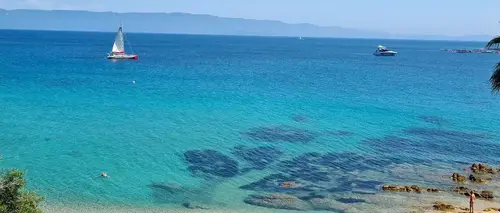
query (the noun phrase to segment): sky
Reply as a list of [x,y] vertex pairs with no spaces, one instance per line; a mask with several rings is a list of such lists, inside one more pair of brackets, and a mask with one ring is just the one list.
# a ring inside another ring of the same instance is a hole
[[180,12],[200,14],[208,14],[217,16],[266,20],[276,20],[291,23],[309,23],[322,26],[335,26],[358,29],[383,31],[391,33],[406,34],[461,35],[495,35],[500,34],[500,0],[0,0],[0,8],[7,9],[43,9],[50,10],[55,9],[101,11],[126,12]]

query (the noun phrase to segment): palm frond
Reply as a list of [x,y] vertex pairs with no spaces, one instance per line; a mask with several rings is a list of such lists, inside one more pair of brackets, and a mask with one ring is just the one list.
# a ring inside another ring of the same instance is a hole
[[494,69],[494,72],[490,78],[490,82],[492,87],[492,91],[495,92],[499,92],[500,90],[500,62],[498,63],[497,63]]
[[489,41],[486,46],[487,49],[492,47],[492,46],[500,44],[500,36],[498,36],[494,37],[491,41]]

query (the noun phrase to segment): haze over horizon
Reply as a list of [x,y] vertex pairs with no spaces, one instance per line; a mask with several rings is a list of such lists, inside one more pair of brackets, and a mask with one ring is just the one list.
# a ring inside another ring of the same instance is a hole
[[189,0],[180,1],[168,0],[144,0],[140,2],[132,0],[111,0],[107,1],[95,0],[80,1],[76,0],[0,0],[0,8],[9,9],[74,10],[125,12],[145,12],[164,13],[179,12],[197,14],[205,14],[223,17],[281,21],[287,23],[308,23],[321,26],[335,26],[349,28],[381,31],[400,34],[443,35],[455,36],[470,35],[497,35],[500,31],[499,21],[500,17],[496,10],[500,5],[500,0],[484,0],[477,2],[466,0],[446,0],[436,1],[430,0],[412,1],[378,0],[380,1],[360,0],[342,1],[320,0],[298,1],[274,0],[270,2],[263,0],[241,0],[237,2],[226,0],[211,0],[207,1]]

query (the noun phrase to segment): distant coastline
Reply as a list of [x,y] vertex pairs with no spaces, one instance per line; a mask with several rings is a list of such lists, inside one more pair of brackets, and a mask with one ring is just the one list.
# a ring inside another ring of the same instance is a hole
[[[128,33],[186,34],[193,35],[217,35],[283,37],[308,37],[331,38],[351,38],[384,39],[425,40],[477,41],[488,41],[493,36],[489,35],[469,35],[457,36],[435,35],[414,35],[394,34],[386,32],[346,28],[333,26],[327,27],[304,23],[300,24],[292,24],[279,21],[219,17],[215,16],[184,13],[126,13],[56,10],[28,10],[24,9],[12,10],[0,9],[0,29],[25,30],[70,31],[101,32],[113,32],[119,23],[123,21]],[[37,20],[36,23],[30,20]]]

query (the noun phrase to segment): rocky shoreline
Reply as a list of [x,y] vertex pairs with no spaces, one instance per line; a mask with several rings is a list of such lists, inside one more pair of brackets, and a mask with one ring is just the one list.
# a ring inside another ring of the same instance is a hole
[[[473,191],[477,198],[481,200],[482,204],[477,207],[482,211],[486,211],[491,212],[500,211],[500,205],[494,201],[495,197],[493,191],[484,189],[488,183],[495,181],[496,173],[500,171],[499,169],[495,169],[484,164],[473,164],[465,175],[454,173],[450,176],[442,177],[448,179],[452,187],[448,188],[438,188],[413,185],[406,186],[404,185],[395,185],[385,184],[381,186],[381,192],[388,193],[395,193],[403,197],[412,194],[419,194],[420,196],[439,197],[443,199],[431,202],[427,199],[425,206],[420,206],[421,210],[428,211],[458,212],[463,211],[468,211],[468,208],[463,205],[464,201],[467,204],[468,198]],[[334,195],[326,193],[311,192],[303,196],[294,194],[280,193],[266,193],[249,195],[244,202],[248,204],[263,207],[274,209],[309,211],[313,210],[318,211],[331,211],[350,212],[348,204],[363,203],[370,204],[370,198],[365,199],[359,198],[344,198],[347,199],[352,199],[348,202],[339,202],[339,198],[334,197]],[[460,205],[452,204],[448,201],[450,197],[464,200]],[[465,176],[469,176],[468,180]],[[370,195],[374,197],[378,195]]]

